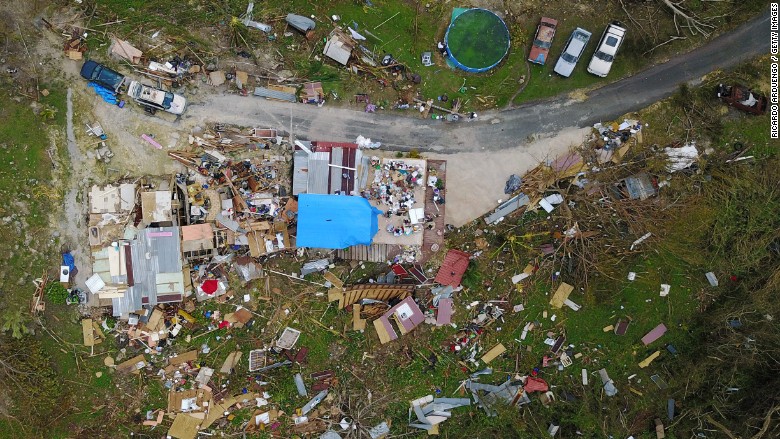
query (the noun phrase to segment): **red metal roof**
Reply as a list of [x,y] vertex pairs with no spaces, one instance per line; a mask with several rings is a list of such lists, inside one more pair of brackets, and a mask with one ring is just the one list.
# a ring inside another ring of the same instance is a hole
[[312,141],[312,146],[315,147],[317,152],[330,152],[334,148],[357,149],[358,147],[357,143],[339,142],[317,141]]
[[463,251],[455,249],[450,249],[447,254],[436,276],[435,281],[436,282],[442,285],[450,285],[457,288],[460,285],[462,277],[468,267],[470,255]]

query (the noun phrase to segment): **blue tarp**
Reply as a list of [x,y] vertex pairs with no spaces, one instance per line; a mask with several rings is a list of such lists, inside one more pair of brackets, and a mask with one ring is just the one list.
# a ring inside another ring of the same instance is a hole
[[67,252],[62,254],[62,265],[70,267],[69,268],[70,272],[72,272],[76,269],[75,265],[75,261],[74,258],[70,252]]
[[338,195],[300,194],[298,201],[298,220],[296,242],[297,247],[303,247],[333,249],[341,249],[354,245],[370,245],[373,237],[378,231],[378,215],[383,213],[374,207],[364,198],[356,196]]
[[97,94],[102,97],[105,102],[112,104],[117,104],[118,100],[115,92],[94,82],[89,82],[88,86],[94,89]]

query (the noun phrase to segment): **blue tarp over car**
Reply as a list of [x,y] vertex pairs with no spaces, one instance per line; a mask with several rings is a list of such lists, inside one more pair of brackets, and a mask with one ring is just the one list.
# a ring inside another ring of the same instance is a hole
[[378,215],[383,214],[380,210],[374,207],[364,198],[356,196],[309,194],[300,194],[298,201],[298,219],[296,243],[298,247],[303,247],[333,249],[341,249],[355,245],[370,245],[374,236],[378,230]]

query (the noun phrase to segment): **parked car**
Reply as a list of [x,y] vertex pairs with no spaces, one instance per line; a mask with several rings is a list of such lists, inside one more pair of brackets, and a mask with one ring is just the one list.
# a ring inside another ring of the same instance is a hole
[[544,65],[546,61],[556,30],[558,22],[552,18],[542,17],[536,33],[528,59],[529,61],[537,64]]
[[746,112],[758,115],[765,114],[767,107],[767,100],[765,96],[759,94],[744,86],[736,84],[731,85],[719,84],[717,91],[717,97],[729,105]]
[[554,68],[554,72],[562,76],[567,77],[571,75],[587,44],[592,34],[588,31],[578,27],[572,33],[567,41],[565,46]]
[[150,86],[144,85],[137,81],[132,81],[128,87],[128,95],[141,105],[147,108],[150,113],[154,114],[155,111],[159,110],[178,115],[184,112],[186,105],[186,100],[183,96],[166,91]]
[[91,60],[87,60],[83,65],[80,74],[85,79],[96,83],[118,93],[125,80],[125,77],[117,72],[103,65]]
[[588,67],[588,72],[601,77],[606,77],[612,66],[615,57],[623,41],[627,31],[620,22],[614,21],[605,30]]

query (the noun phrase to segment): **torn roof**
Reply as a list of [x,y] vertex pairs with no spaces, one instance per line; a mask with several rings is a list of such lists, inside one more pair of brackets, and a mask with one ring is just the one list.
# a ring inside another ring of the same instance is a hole
[[182,241],[182,252],[194,252],[204,250],[210,250],[215,248],[214,241],[214,232],[211,223],[205,223],[201,224],[191,225],[181,227]]
[[367,184],[369,171],[368,166],[369,160],[358,147],[356,143],[314,141],[308,145],[313,153],[309,154],[297,146],[293,159],[294,164],[293,179],[293,196],[303,193],[316,194],[335,194],[358,195],[359,191]]
[[354,47],[350,37],[348,37],[342,32],[337,29],[334,29],[324,47],[323,54],[343,65],[347,65],[353,49]]
[[132,274],[134,285],[125,293],[125,297],[120,299],[112,299],[113,305],[113,315],[127,318],[128,314],[138,310],[144,305],[154,305],[161,303],[177,302],[182,299],[184,292],[184,276],[182,270],[181,247],[178,227],[160,227],[140,230],[137,238],[130,242],[132,262]]
[[434,280],[441,285],[449,285],[455,287],[460,285],[463,275],[468,268],[470,255],[463,251],[455,249],[450,249],[447,254]]
[[408,333],[425,320],[425,316],[411,296],[406,298],[394,306],[379,318],[373,321],[373,323],[382,344],[399,338],[390,321],[391,316],[395,321],[402,336]]
[[135,184],[127,183],[123,183],[118,186],[108,185],[101,188],[97,185],[93,185],[89,193],[90,213],[96,214],[107,213],[121,213],[130,212],[133,208],[135,204]]
[[171,192],[167,191],[150,191],[141,193],[141,203],[144,222],[149,223],[172,221],[172,203]]

